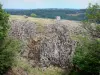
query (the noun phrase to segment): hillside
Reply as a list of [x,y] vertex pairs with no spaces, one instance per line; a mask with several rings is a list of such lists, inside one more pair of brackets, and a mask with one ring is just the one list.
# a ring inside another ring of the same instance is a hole
[[11,36],[19,40],[21,43],[22,44],[20,54],[17,56],[16,61],[16,66],[14,66],[8,71],[7,75],[15,75],[13,74],[22,75],[68,75],[69,72],[72,66],[71,61],[73,54],[75,50],[75,42],[72,38],[73,34],[77,34],[81,32],[79,30],[80,26],[80,22],[79,21],[75,21],[65,20],[58,21],[54,19],[48,19],[38,18],[34,18],[30,17],[26,18],[23,16],[19,16],[11,15],[10,18],[10,22],[11,28],[9,34]]

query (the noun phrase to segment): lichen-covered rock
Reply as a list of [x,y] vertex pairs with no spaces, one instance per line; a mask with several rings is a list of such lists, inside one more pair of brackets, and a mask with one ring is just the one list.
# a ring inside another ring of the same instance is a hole
[[67,68],[71,66],[71,59],[73,55],[75,48],[75,43],[70,37],[69,32],[66,26],[61,24],[55,23],[57,24],[49,25],[47,28],[47,32],[45,33],[46,35],[44,39],[43,38],[40,44],[40,61],[42,64],[42,66],[47,66],[52,65],[59,66],[63,68]]
[[32,65],[34,66],[38,65],[37,64],[43,67],[46,67],[51,65],[58,66],[62,68],[67,68],[67,69],[71,68],[72,64],[71,63],[72,57],[75,50],[75,41],[74,41],[70,38],[69,31],[67,28],[68,27],[64,25],[59,23],[54,23],[56,24],[49,25],[46,27],[45,32],[42,36],[40,40],[36,40],[36,42],[33,38],[31,41],[28,45],[29,49],[29,52],[28,57],[29,61],[35,60],[33,61],[37,63],[35,64]]
[[21,52],[20,52],[23,57],[27,57],[29,53],[29,48],[27,46],[28,40],[32,38],[30,37],[34,37],[36,34],[36,24],[34,22],[26,20],[21,20],[15,19],[10,21],[11,28],[10,29],[9,36],[11,36],[21,41],[22,45],[22,47]]
[[11,21],[10,22],[11,26],[10,33],[9,34],[14,37],[23,41],[27,40],[27,39],[36,35],[36,24],[33,22],[26,20],[13,20]]
[[[24,21],[15,21],[11,22],[12,25],[10,35],[11,35],[21,40],[22,40],[22,41],[24,45],[22,50],[21,55],[27,59],[32,66],[36,66],[39,65],[37,66],[47,67],[51,65],[58,66],[62,68],[65,68],[70,69],[71,65],[72,66],[71,62],[73,54],[75,50],[75,41],[72,40],[69,33],[69,30],[68,30],[66,25],[64,25],[61,23],[60,22],[45,26],[46,27],[43,27],[45,31],[41,33],[40,34],[37,30],[37,25],[35,23],[27,21],[26,22]],[[37,39],[33,38],[36,37]],[[28,42],[25,42],[26,41]]]

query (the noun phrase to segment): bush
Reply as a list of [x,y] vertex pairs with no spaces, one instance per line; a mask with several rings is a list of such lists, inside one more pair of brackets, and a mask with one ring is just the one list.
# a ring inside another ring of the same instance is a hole
[[9,27],[8,23],[9,19],[9,15],[5,12],[4,11],[2,8],[2,5],[0,5],[0,75],[3,75],[5,71],[6,72],[8,69],[9,68],[10,68],[14,62],[14,58],[16,55],[16,51],[18,47],[17,43],[18,44],[17,42],[13,40],[8,38],[7,36]]
[[90,3],[88,8],[87,8],[85,17],[88,18],[86,20],[81,23],[83,23],[82,27],[86,30],[87,30],[87,31],[90,35],[92,38],[100,38],[100,24],[99,26],[100,20],[100,5],[98,5],[97,3],[93,5],[91,4]]
[[91,4],[89,4],[89,8],[88,6],[86,13],[86,18],[89,20],[87,21],[100,23],[100,7],[97,3],[93,5]]
[[[99,75],[100,69],[100,34],[99,36],[100,32],[100,25],[97,23],[100,23],[100,12],[99,14],[100,10],[99,11],[100,6],[98,4],[92,5],[90,4],[87,10],[86,14],[87,20],[83,22],[82,27],[87,31],[84,33],[88,33],[83,35],[85,36],[84,37],[80,37],[79,39],[79,43],[77,45],[75,54],[73,58],[73,62],[74,68],[71,73],[71,75]],[[93,22],[95,23],[92,23]]]
[[9,27],[8,23],[9,17],[9,15],[5,12],[4,11],[2,8],[2,5],[0,3],[0,45],[1,47],[3,40],[4,42],[4,38],[7,36],[7,32]]
[[29,16],[33,17],[37,17],[37,15],[33,13]]
[[84,41],[82,44],[78,44],[78,47],[77,45],[75,55],[73,59],[73,64],[74,64],[77,69],[78,67],[78,71],[80,72],[84,72],[82,73],[86,74],[90,75],[88,74],[93,75],[91,74],[95,75],[99,75],[98,74],[100,71],[100,40],[90,40],[92,41],[86,40],[86,38],[83,38],[83,42]]
[[4,74],[10,67],[11,69],[12,64],[13,66],[15,62],[15,58],[17,54],[19,46],[19,44],[18,46],[19,42],[8,38],[6,38],[6,39],[3,43],[2,47],[0,47],[0,75]]
[[100,24],[96,26],[96,37],[100,38]]

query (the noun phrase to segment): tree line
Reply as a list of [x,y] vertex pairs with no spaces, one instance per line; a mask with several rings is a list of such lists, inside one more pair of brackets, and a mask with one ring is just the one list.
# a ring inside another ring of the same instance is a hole
[[[75,20],[80,20],[78,21],[86,19],[85,18],[85,14],[84,14],[86,10],[84,9],[54,9],[50,8],[52,9],[5,9],[6,12],[12,15],[22,15],[31,16],[32,13],[36,14],[38,18],[48,18],[55,19],[56,16],[61,16],[62,19]],[[74,15],[77,14],[76,16],[72,16]],[[74,14],[72,15],[69,14]]]

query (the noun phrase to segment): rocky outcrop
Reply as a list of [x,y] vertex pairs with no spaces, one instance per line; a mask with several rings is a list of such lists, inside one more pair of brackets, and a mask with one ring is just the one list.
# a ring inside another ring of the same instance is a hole
[[75,42],[71,40],[68,29],[67,28],[67,27],[61,24],[56,24],[58,23],[51,25],[47,27],[47,31],[46,35],[47,34],[45,38],[41,40],[43,41],[41,42],[40,47],[40,62],[41,62],[43,66],[49,66],[50,64],[62,67],[62,68],[66,68],[70,67],[71,63],[71,59],[75,49]]
[[37,24],[36,24],[32,22],[26,21],[27,22],[21,21],[15,21],[11,22],[12,26],[11,30],[10,35],[14,36],[16,38],[20,39],[24,44],[21,54],[21,56],[25,57],[29,62],[32,66],[38,66],[47,67],[51,65],[58,66],[62,68],[65,68],[70,69],[72,65],[71,63],[72,57],[74,53],[75,49],[75,41],[72,40],[70,36],[69,31],[67,28],[67,26],[62,24],[63,23],[58,22],[53,24],[48,25],[44,27],[43,27],[45,31],[41,33],[37,31]]

